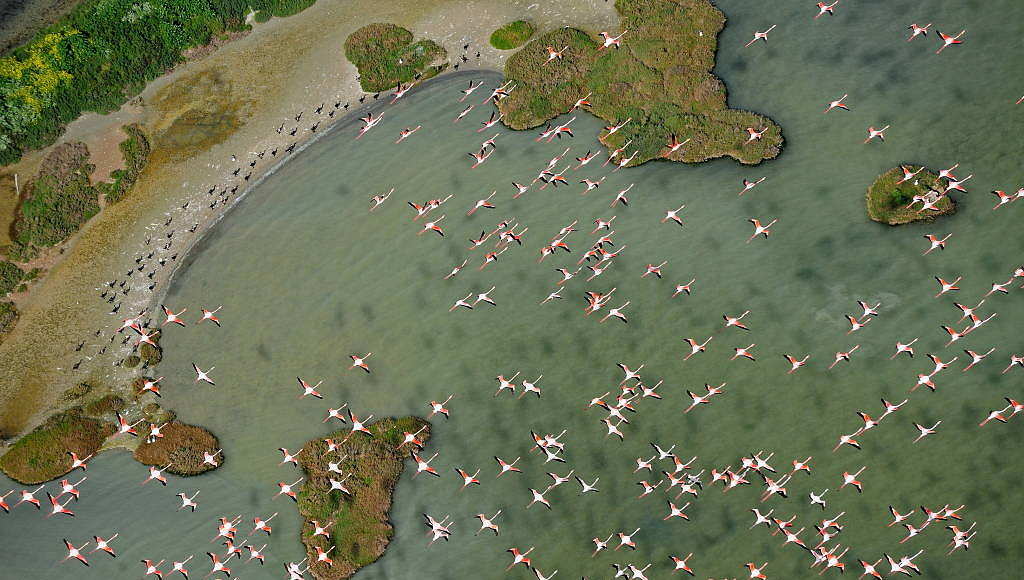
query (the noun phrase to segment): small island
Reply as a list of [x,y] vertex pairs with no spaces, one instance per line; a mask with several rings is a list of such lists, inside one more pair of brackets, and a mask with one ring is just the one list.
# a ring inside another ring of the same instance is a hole
[[509,23],[494,31],[491,35],[489,39],[490,44],[495,48],[501,50],[509,50],[517,48],[523,45],[531,38],[535,31],[533,24],[525,20],[518,20]]
[[[330,437],[337,445],[336,451],[328,453],[328,444],[320,438],[309,441],[297,456],[305,477],[305,484],[297,499],[298,510],[303,519],[302,541],[306,548],[312,575],[318,580],[338,580],[351,577],[357,570],[374,562],[383,554],[393,534],[393,528],[388,519],[394,489],[404,469],[405,460],[415,448],[410,444],[401,446],[405,433],[418,433],[415,438],[424,445],[430,437],[430,422],[418,417],[381,419],[366,426],[372,435],[357,432],[348,437],[348,429],[334,434]],[[333,566],[317,561],[317,548],[329,553]],[[341,462],[338,466],[346,475],[342,476],[330,472],[328,462]],[[330,536],[314,535],[314,521],[326,528]],[[331,479],[343,483],[349,493],[332,488]]]
[[346,58],[357,67],[361,88],[368,92],[381,92],[415,80],[433,77],[447,66],[445,49],[431,39],[413,42],[413,32],[390,23],[373,23],[356,30],[346,40],[344,47]]
[[[694,164],[727,155],[743,164],[756,164],[779,155],[783,141],[780,127],[767,117],[751,112],[727,108],[726,86],[711,72],[715,65],[718,34],[726,24],[724,14],[708,0],[620,0],[615,3],[622,20],[622,31],[609,33],[621,36],[621,47],[605,46],[601,38],[568,26],[537,37],[508,59],[504,73],[513,91],[497,103],[507,126],[519,130],[534,128],[572,109],[583,98],[582,108],[622,129],[601,134],[600,141],[611,149],[625,148],[622,154],[632,158],[629,167],[660,158]],[[562,57],[549,61],[549,48],[562,52]],[[688,140],[686,144],[671,152],[668,143]],[[759,137],[751,139],[748,129],[758,132]]]
[[[204,462],[204,452],[217,455],[219,440],[205,428],[177,422],[174,412],[163,408],[154,402],[142,402],[137,391],[134,396],[124,393],[122,389],[113,389],[89,382],[83,382],[67,390],[62,397],[72,407],[51,416],[35,429],[14,442],[0,458],[0,471],[21,484],[38,484],[57,479],[69,473],[74,467],[72,453],[83,461],[109,449],[122,448],[131,451],[135,460],[145,465],[165,466],[171,464],[167,472],[182,476],[198,475],[217,467]],[[136,435],[118,433],[117,413],[135,428]],[[159,426],[160,436],[148,441],[152,424]],[[223,455],[218,455],[218,466],[223,462]]]
[[[953,214],[956,210],[956,205],[950,196],[941,194],[946,188],[937,174],[919,165],[900,165],[881,174],[868,189],[866,199],[868,217],[874,221],[894,226],[920,221],[932,221],[938,216]],[[912,205],[915,196],[930,196],[938,199],[933,210],[921,211],[921,202]],[[904,179],[906,174],[917,173],[909,179]]]

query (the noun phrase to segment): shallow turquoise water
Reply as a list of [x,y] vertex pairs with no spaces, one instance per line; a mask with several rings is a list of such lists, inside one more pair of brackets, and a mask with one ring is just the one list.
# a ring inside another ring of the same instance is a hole
[[[193,577],[204,574],[217,516],[265,516],[279,510],[266,568],[234,562],[238,578],[280,578],[281,562],[301,559],[298,516],[286,500],[273,500],[277,482],[297,479],[296,469],[279,466],[277,447],[295,448],[330,431],[319,421],[338,401],[376,417],[428,412],[427,401],[454,394],[451,420],[434,422],[441,480],[403,477],[392,513],[397,535],[383,560],[359,573],[364,578],[499,578],[510,559],[503,549],[536,546],[532,560],[546,575],[610,577],[611,563],[654,563],[647,575],[664,578],[672,568],[667,556],[696,552],[690,563],[702,577],[738,576],[745,561],[769,562],[769,578],[809,578],[807,555],[760,530],[748,531],[759,490],[705,491],[688,510],[691,521],[661,521],[667,512],[663,491],[639,500],[634,457],[649,457],[653,440],[711,470],[762,449],[774,452],[776,468],[813,454],[815,474],[793,479],[789,499],[765,503],[810,529],[823,516],[807,504],[806,493],[830,487],[828,516],[846,510],[840,544],[853,546],[845,561],[859,574],[855,559],[925,551],[922,571],[931,578],[1005,577],[1024,557],[1013,527],[1020,505],[1015,486],[1024,470],[1015,453],[1021,419],[979,430],[976,423],[1005,396],[1019,396],[1019,374],[999,375],[1011,352],[1020,352],[1020,294],[990,297],[985,307],[998,318],[955,346],[997,353],[966,375],[961,360],[937,377],[938,393],[916,392],[907,407],[861,438],[865,450],[829,452],[837,437],[858,427],[857,408],[877,415],[880,397],[901,400],[919,372],[931,370],[927,358],[887,360],[896,340],[919,336],[918,353],[962,354],[938,327],[960,317],[951,301],[974,304],[994,280],[1004,280],[1020,260],[1019,205],[992,212],[989,190],[1019,188],[1022,117],[1011,75],[1022,64],[1006,42],[1020,33],[1024,6],[904,1],[840,6],[835,17],[813,21],[813,2],[776,3],[769,8],[733,1],[718,3],[731,21],[721,37],[718,73],[731,89],[730,105],[766,113],[782,126],[788,143],[782,157],[754,168],[723,160],[697,166],[658,163],[610,174],[600,189],[582,197],[576,180],[604,175],[599,159],[569,177],[573,185],[512,198],[511,181],[527,181],[568,143],[573,157],[595,148],[599,120],[580,114],[573,142],[545,144],[503,128],[494,157],[472,172],[467,153],[493,133],[473,131],[488,111],[479,107],[458,125],[449,122],[465,106],[455,102],[466,77],[436,80],[387,109],[383,124],[355,143],[353,126],[340,128],[300,155],[251,193],[193,254],[164,301],[174,309],[222,306],[223,327],[173,328],[166,333],[164,402],[188,422],[208,426],[220,436],[228,457],[223,468],[201,477],[139,486],[147,471],[118,451],[92,461],[75,520],[46,519],[23,507],[0,517],[0,557],[10,578],[140,577],[139,559],[179,559],[194,553]],[[864,217],[864,190],[877,174],[903,161],[943,168],[960,161],[959,175],[975,174],[958,214],[939,223],[892,229]],[[606,274],[591,283],[572,279],[559,302],[537,306],[559,277],[552,269],[573,264],[593,237],[579,232],[568,238],[575,254],[536,262],[540,245],[575,218],[583,225],[615,214],[615,242],[629,246]],[[642,400],[622,442],[604,439],[603,413],[582,406],[619,382],[617,363],[643,364],[646,380],[664,378],[662,401]],[[902,510],[966,503],[965,522],[980,522],[972,551],[943,556],[949,533],[937,526],[900,547],[903,529],[887,528],[889,503]],[[530,227],[524,242],[478,273],[481,250],[467,251],[467,239],[509,216]],[[82,541],[119,530],[119,559],[95,558],[91,568],[62,563],[61,537]],[[530,487],[547,486],[546,472],[572,469],[589,481],[600,475],[600,493],[580,497],[574,481],[549,493],[554,510],[526,506]],[[582,317],[582,292],[616,286],[615,306],[629,299],[629,326]],[[456,195],[442,210],[447,237],[418,236],[406,200],[421,201],[447,193]],[[904,25],[935,20],[939,30],[968,28],[968,42],[936,56],[934,36],[905,43]],[[544,398],[493,397],[496,374],[518,371],[530,379],[543,372]],[[565,427],[568,465],[551,468],[530,451],[530,430],[559,433]],[[637,552],[605,552],[592,559],[590,538],[639,527]],[[452,542],[427,547],[421,513],[456,518]],[[856,312],[856,299],[883,302],[882,315],[851,337],[842,315]],[[726,395],[685,416],[687,390],[727,381]],[[493,286],[497,307],[447,313],[452,301]],[[501,537],[475,536],[475,513],[500,509]],[[749,217],[780,218],[770,239],[746,244]],[[524,474],[495,479],[494,455],[523,458]],[[299,399],[294,376],[324,381],[325,400]],[[935,275],[964,278],[959,296],[934,299]],[[946,251],[922,257],[924,233],[955,233]],[[863,495],[838,488],[841,472],[865,466]],[[751,309],[749,335],[721,327],[721,315]],[[708,352],[683,363],[683,338],[713,336]],[[201,489],[199,513],[179,513],[174,493]],[[460,492],[455,467],[482,471],[483,486]],[[373,351],[371,375],[346,370],[349,354]],[[911,447],[914,421],[929,424],[942,418],[939,433]],[[892,123],[885,144],[862,145],[866,126]],[[216,387],[194,385],[190,362],[215,369]],[[789,376],[781,353],[812,354],[809,367]],[[497,209],[465,217],[471,204],[495,188]],[[826,371],[833,352],[861,343],[851,363]],[[367,197],[395,186],[397,191],[381,210],[366,214]],[[685,228],[658,223],[665,211],[685,202]],[[770,45],[742,48],[752,32],[774,24]],[[645,263],[668,260],[664,280],[640,279]],[[852,111],[820,114],[826,102],[848,92]],[[759,361],[729,361],[733,348],[753,342]],[[675,282],[697,277],[693,296],[668,299]],[[629,208],[607,208],[616,191],[634,182]],[[749,195],[736,197],[742,178],[768,177]],[[401,146],[392,145],[399,128],[425,125]],[[467,255],[472,261],[455,280],[440,279]],[[479,74],[491,87],[499,77]]]

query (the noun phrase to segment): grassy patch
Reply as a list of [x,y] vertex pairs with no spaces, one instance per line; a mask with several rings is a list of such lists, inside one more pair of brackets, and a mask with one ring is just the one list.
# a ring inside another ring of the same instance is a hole
[[4,261],[0,261],[0,296],[5,296],[16,289],[21,282],[26,278],[26,272],[12,262]]
[[0,459],[0,467],[7,476],[23,484],[34,484],[52,480],[65,474],[71,469],[72,461],[69,452],[74,452],[81,458],[85,458],[100,449],[104,439],[115,431],[114,424],[82,416],[80,409],[73,409],[51,417],[42,425],[16,442]]
[[89,176],[94,168],[89,162],[89,151],[83,143],[65,143],[53,149],[44,161],[39,174],[33,182],[27,186],[24,196],[18,205],[14,228],[16,243],[7,254],[27,258],[35,254],[35,250],[59,244],[75,233],[89,219],[100,211],[99,198],[102,194],[106,201],[112,203],[123,199],[145,166],[150,152],[149,141],[137,125],[129,125],[121,128],[128,136],[120,145],[126,167],[112,172],[113,182],[91,183]]
[[36,180],[30,184],[19,206],[14,228],[16,241],[24,245],[31,245],[42,248],[59,244],[76,232],[81,225],[99,211],[97,191],[91,186],[89,176],[93,169],[89,162],[89,152],[83,143],[66,143],[57,147],[48,155]]
[[125,168],[116,170],[111,173],[112,182],[101,182],[97,186],[107,203],[114,203],[123,199],[137,179],[145,166],[150,154],[150,143],[139,125],[133,124],[121,127],[128,137],[119,144],[125,163]]
[[496,48],[502,50],[509,50],[520,47],[528,41],[535,31],[535,27],[528,21],[522,20],[518,20],[509,23],[494,31],[489,40],[491,45]]
[[[926,169],[920,172],[916,177],[902,183],[898,183],[903,177],[902,165],[885,172],[876,179],[868,189],[866,199],[868,216],[875,221],[892,225],[898,225],[918,221],[933,221],[937,216],[955,213],[955,202],[947,195],[943,196],[937,204],[938,211],[927,211],[919,213],[920,203],[911,208],[907,208],[915,195],[923,195],[932,190],[943,191],[945,188],[937,174]],[[913,172],[922,166],[906,165]]]
[[[142,464],[160,466],[171,464],[167,472],[182,476],[192,476],[208,471],[214,467],[203,463],[203,452],[213,453],[220,448],[218,439],[210,432],[200,427],[173,421],[163,426],[161,430],[163,437],[151,442],[141,441],[134,453],[134,458]],[[140,435],[148,434],[148,427],[144,430],[140,430]]]
[[99,417],[121,411],[125,408],[126,404],[122,398],[114,394],[109,394],[94,400],[85,405],[83,414],[94,417]]
[[[671,160],[694,163],[728,155],[743,164],[755,164],[778,155],[783,141],[781,130],[772,120],[756,113],[726,108],[726,86],[710,72],[714,68],[718,34],[726,22],[723,14],[708,0],[617,0],[616,5],[626,32],[620,49],[600,49],[600,38],[573,28],[558,29],[538,37],[508,59],[504,75],[517,87],[498,105],[509,127],[520,130],[535,127],[569,110],[577,100],[589,94],[587,110],[614,125],[632,119],[612,136],[602,132],[601,141],[610,148],[617,148],[632,140],[624,155],[637,154],[630,166],[666,156]],[[691,141],[671,155],[666,145],[673,136]],[[563,58],[546,64],[549,45],[559,51],[568,45]],[[761,139],[748,143],[747,127],[765,131]]]
[[0,344],[16,323],[19,316],[19,312],[14,304],[8,301],[0,301]]
[[413,33],[397,25],[382,23],[373,23],[356,30],[346,40],[344,47],[346,56],[358,69],[361,87],[367,92],[378,92],[393,88],[399,84],[411,82],[416,76],[431,69],[430,74],[436,74],[443,66],[435,63],[444,60],[447,55],[445,50],[432,40],[421,40],[413,43]]
[[[373,436],[358,433],[349,438],[335,453],[327,454],[327,444],[321,439],[315,439],[305,444],[299,459],[306,478],[304,488],[298,496],[298,510],[304,520],[302,538],[310,558],[313,575],[319,580],[334,580],[349,577],[359,569],[377,560],[383,553],[393,534],[393,529],[388,519],[394,487],[402,473],[410,448],[397,449],[405,432],[415,432],[427,426],[419,438],[424,443],[429,437],[429,422],[416,417],[382,419],[367,426]],[[336,461],[346,456],[340,467],[347,474],[352,474],[344,484],[353,493],[346,495],[337,490],[330,491],[330,479],[340,477],[328,471],[328,461]],[[317,546],[326,551],[335,546],[332,556],[335,564],[331,567],[315,562]],[[332,522],[330,539],[314,535],[311,520],[316,520],[322,525]],[[342,441],[349,432],[343,431],[331,436],[336,441]]]

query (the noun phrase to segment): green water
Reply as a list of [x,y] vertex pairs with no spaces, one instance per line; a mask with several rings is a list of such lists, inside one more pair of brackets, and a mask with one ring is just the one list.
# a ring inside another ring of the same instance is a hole
[[[811,578],[808,555],[751,525],[751,506],[797,517],[806,542],[822,517],[846,511],[840,544],[852,546],[844,561],[858,575],[856,560],[926,551],[917,561],[930,578],[1010,578],[1024,556],[1015,527],[1023,465],[1016,453],[1022,419],[978,429],[977,423],[1006,396],[1020,397],[1020,371],[1000,375],[1011,352],[1020,352],[1021,294],[990,296],[983,310],[997,319],[951,348],[939,326],[960,318],[952,300],[971,304],[1020,264],[1019,205],[993,210],[988,190],[1019,188],[1020,133],[1024,126],[1012,74],[1022,66],[1008,44],[1022,32],[1024,5],[895,1],[840,5],[835,17],[813,21],[813,2],[773,3],[770,10],[734,0],[718,3],[730,21],[721,37],[718,73],[731,89],[730,106],[765,112],[782,126],[788,143],[782,157],[752,169],[725,160],[692,167],[660,162],[611,174],[600,188],[583,197],[577,180],[605,175],[600,158],[569,177],[573,185],[512,197],[511,181],[528,182],[566,143],[535,143],[535,132],[515,134],[503,128],[494,157],[472,172],[466,154],[494,132],[475,133],[483,107],[453,125],[466,77],[436,80],[387,108],[384,122],[356,143],[354,125],[342,126],[268,178],[211,233],[183,267],[164,302],[173,309],[221,306],[223,325],[167,329],[163,400],[186,421],[207,426],[219,435],[228,455],[224,467],[201,477],[139,486],[147,471],[119,451],[93,460],[75,519],[46,519],[24,506],[0,518],[0,576],[14,578],[140,578],[142,558],[175,560],[194,553],[192,577],[203,576],[217,516],[267,516],[278,510],[266,568],[232,561],[236,578],[281,578],[281,562],[300,559],[299,520],[290,501],[272,499],[278,482],[300,477],[276,452],[330,432],[320,421],[327,407],[345,401],[362,416],[426,414],[428,401],[454,394],[451,420],[434,422],[439,479],[403,476],[391,514],[397,534],[383,559],[359,573],[365,579],[505,577],[506,548],[536,546],[532,560],[546,575],[558,568],[560,577],[611,577],[611,563],[647,565],[651,579],[670,575],[669,555],[695,554],[690,563],[701,577],[740,577],[743,562],[767,560],[770,578]],[[788,499],[758,504],[759,488],[706,489],[687,511],[691,521],[669,520],[663,490],[639,500],[638,480],[658,478],[633,472],[636,456],[650,457],[652,440],[711,471],[759,450],[773,451],[776,468],[813,454],[813,476],[795,475]],[[975,175],[956,215],[937,223],[892,229],[865,219],[863,191],[878,174],[903,161],[940,168],[960,162],[959,176]],[[620,382],[616,363],[641,364],[648,383],[663,378],[663,400],[642,400],[621,441],[604,438],[603,413],[583,405]],[[937,524],[902,546],[903,529],[889,527],[888,504],[901,509],[967,504],[964,523],[979,522],[971,551],[944,556],[950,534]],[[565,300],[538,306],[559,279],[553,268],[573,265],[590,241],[590,221],[614,215],[615,244],[629,246],[604,275],[587,284],[580,275],[566,285]],[[937,377],[938,393],[915,391],[906,407],[860,438],[864,449],[830,452],[838,436],[859,427],[858,408],[877,416],[881,397],[899,401],[930,364],[925,352],[962,359]],[[529,228],[524,242],[479,273],[482,250],[467,251],[467,239],[511,216]],[[90,568],[60,562],[63,536],[78,542],[119,531],[120,558],[94,557]],[[420,202],[449,192],[456,196],[443,207],[446,238],[417,234],[406,200]],[[629,325],[582,316],[582,292],[616,286],[614,306],[629,299]],[[589,481],[600,475],[599,493],[581,497],[574,481],[547,494],[555,509],[525,508],[530,492],[571,468]],[[495,376],[519,370],[528,380],[543,372],[543,399],[494,397]],[[967,27],[967,43],[935,56],[935,35],[906,44],[904,26],[914,21],[954,32]],[[543,464],[531,447],[530,433],[564,430],[568,465]],[[603,552],[591,560],[591,538],[638,528],[636,552]],[[575,218],[583,231],[568,238],[574,253],[536,262],[542,244]],[[455,517],[452,541],[427,547],[421,513]],[[579,114],[569,158],[597,148],[599,120]],[[685,416],[686,391],[707,383],[728,382],[725,395]],[[883,303],[881,316],[850,337],[843,314],[857,314],[856,299]],[[497,306],[448,313],[455,299],[492,287]],[[475,513],[500,510],[501,537],[475,536]],[[750,217],[779,220],[770,239],[746,243]],[[324,381],[325,400],[299,399],[295,376]],[[935,276],[964,277],[959,294],[934,300]],[[495,480],[495,456],[520,457],[524,473]],[[955,233],[946,251],[923,256],[925,233]],[[841,472],[864,466],[864,494],[839,488]],[[712,336],[708,352],[683,363],[684,339]],[[176,492],[202,489],[196,514],[177,511]],[[916,337],[918,358],[889,361],[894,343]],[[748,310],[749,334],[721,327],[721,316]],[[996,353],[967,374],[959,347]],[[194,385],[190,362],[215,369],[216,387]],[[482,486],[461,491],[455,467],[481,471]],[[938,433],[912,446],[913,421],[929,424],[942,419]],[[781,353],[812,354],[809,366],[790,376]],[[373,375],[347,370],[348,354],[368,352]],[[685,202],[685,228],[658,223],[664,212]],[[868,126],[891,124],[886,143],[861,144]],[[770,45],[742,49],[752,32],[774,24]],[[366,213],[368,197],[395,186],[397,192],[378,212]],[[495,188],[497,209],[464,216],[472,204]],[[629,208],[608,209],[615,191],[635,182]],[[733,348],[754,342],[758,361],[729,361]],[[831,488],[825,513],[808,505],[807,492]],[[858,343],[852,362],[828,370],[833,353]],[[845,93],[853,111],[820,114],[827,102]],[[639,277],[647,263],[668,260],[663,280]],[[693,295],[669,299],[675,283],[697,278]],[[743,198],[736,195],[743,177],[768,179]],[[425,125],[402,145],[392,144],[400,128]],[[440,279],[467,255],[471,263],[453,281]],[[493,87],[498,75],[476,74]],[[530,577],[522,568],[507,577]]]

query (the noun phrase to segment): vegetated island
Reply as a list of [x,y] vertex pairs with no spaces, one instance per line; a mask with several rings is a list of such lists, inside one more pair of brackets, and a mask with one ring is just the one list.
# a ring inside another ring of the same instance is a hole
[[397,25],[385,23],[371,23],[351,33],[344,44],[345,56],[357,67],[361,88],[368,92],[380,92],[416,80],[423,80],[435,76],[446,68],[447,53],[443,47],[430,39],[415,41],[411,31]]
[[[412,443],[402,445],[406,434],[414,434],[422,446],[429,440],[432,425],[424,419],[415,417],[381,419],[366,426],[371,435],[358,432],[340,431],[329,438],[338,446],[335,451],[329,453],[327,441],[319,437],[306,443],[297,458],[305,475],[305,484],[297,499],[298,510],[304,521],[301,534],[309,559],[311,573],[318,580],[338,580],[351,577],[359,569],[376,561],[384,552],[393,534],[393,528],[388,519],[394,489],[404,469],[405,460],[415,448]],[[332,565],[318,561],[318,550],[329,553]],[[329,536],[315,535],[314,521],[329,531]],[[341,476],[329,470],[329,462],[337,463],[346,475]],[[343,484],[348,494],[331,486],[332,479]]]
[[[204,462],[204,453],[216,455],[218,467],[223,461],[218,439],[206,429],[177,421],[174,412],[163,408],[138,389],[103,388],[92,382],[83,382],[65,392],[63,398],[71,407],[50,417],[34,430],[18,439],[0,458],[0,470],[10,478],[23,484],[35,484],[57,479],[74,469],[72,453],[83,461],[103,450],[120,447],[130,450],[137,461],[145,465],[170,466],[166,472],[181,476],[197,475],[217,467]],[[118,414],[133,428],[136,434],[118,433]],[[143,377],[136,380],[136,388],[153,379]],[[153,425],[159,427],[159,437],[150,437]],[[160,360],[157,354],[148,356],[147,360]]]
[[[713,73],[718,35],[725,23],[724,15],[708,0],[616,0],[622,23],[621,48],[602,48],[604,42],[586,32],[569,27],[552,31],[534,39],[507,60],[504,76],[515,89],[497,103],[507,125],[515,130],[530,129],[570,110],[579,99],[587,98],[583,108],[614,125],[630,121],[615,133],[603,132],[599,140],[610,149],[625,147],[624,157],[635,156],[627,165],[634,166],[659,157],[692,164],[727,155],[746,165],[777,157],[783,142],[780,126],[761,114],[727,108],[725,85]],[[558,52],[567,47],[562,58],[548,62],[548,46]],[[691,140],[673,153],[667,146],[673,137],[679,141]],[[762,133],[760,138],[749,140],[748,128]]]
[[535,32],[535,28],[531,22],[524,20],[518,20],[509,23],[495,30],[491,35],[488,42],[495,48],[501,50],[509,50],[517,48],[523,45],[532,37]]
[[[948,194],[943,194],[946,190],[941,178],[935,173],[919,165],[900,165],[881,174],[868,189],[866,197],[867,212],[870,219],[890,225],[899,225],[919,221],[932,221],[938,216],[953,214],[956,210],[956,204]],[[922,210],[920,201],[915,203],[914,196],[929,196],[936,199],[934,210]],[[905,180],[905,175],[917,172],[913,177]]]
[[[24,484],[43,483],[65,475],[73,469],[72,453],[84,460],[103,450],[120,447],[133,451],[133,457],[142,464],[162,467],[171,464],[167,471],[180,476],[196,475],[216,467],[204,462],[203,452],[216,455],[220,448],[217,438],[205,429],[176,421],[174,413],[153,402],[146,403],[137,396],[126,401],[118,389],[104,389],[85,381],[64,393],[64,399],[75,405],[50,417],[41,425],[15,442],[0,459],[0,468],[8,477]],[[137,435],[119,433],[116,419],[118,413],[133,427]],[[160,437],[149,438],[151,425],[159,426]],[[223,463],[223,455],[217,455],[217,464]]]

